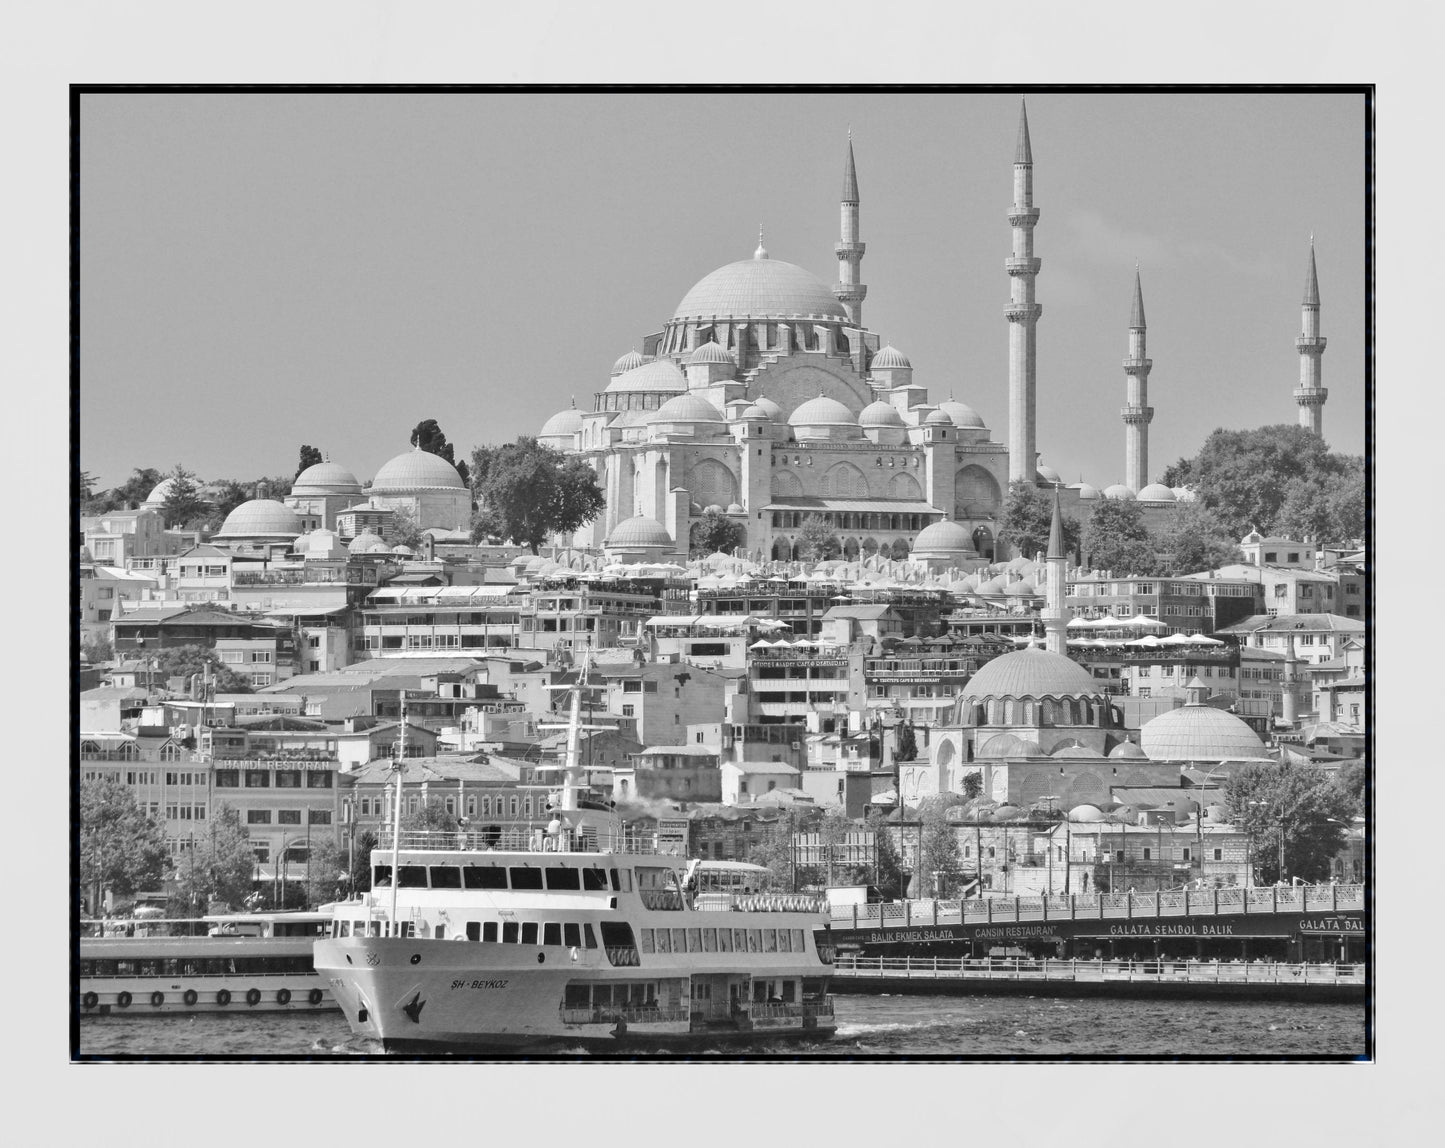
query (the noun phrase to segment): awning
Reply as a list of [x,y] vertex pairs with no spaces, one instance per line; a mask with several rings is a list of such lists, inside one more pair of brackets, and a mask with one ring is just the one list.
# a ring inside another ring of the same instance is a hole
[[704,616],[698,615],[659,615],[650,618],[643,624],[650,627],[661,626],[689,626],[697,624]]
[[925,502],[878,500],[852,500],[802,496],[793,498],[779,499],[761,508],[770,511],[830,511],[899,514],[919,514],[943,516],[943,511]]
[[327,607],[317,607],[300,605],[288,607],[276,607],[262,611],[265,616],[295,616],[299,615],[316,616],[331,616],[345,612],[349,607],[345,604]]

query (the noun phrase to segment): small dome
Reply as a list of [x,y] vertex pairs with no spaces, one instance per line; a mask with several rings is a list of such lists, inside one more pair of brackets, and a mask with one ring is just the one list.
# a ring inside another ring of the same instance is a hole
[[1003,592],[1006,596],[1015,597],[1029,597],[1036,596],[1037,591],[1032,581],[1026,578],[1006,585]]
[[391,553],[409,557],[414,555],[414,551],[409,547],[402,544],[391,547]]
[[668,400],[648,420],[649,424],[668,423],[692,423],[721,424],[725,421],[720,411],[709,401],[694,393],[684,393]]
[[1095,487],[1090,484],[1081,482],[1077,487],[1078,495],[1079,500],[1084,501],[1098,500],[1101,496],[1100,491]]
[[772,419],[767,410],[759,403],[752,403],[745,408],[739,417],[745,421],[759,421],[770,422]]
[[765,396],[760,396],[753,400],[753,405],[765,411],[770,420],[776,422],[781,421],[783,417],[782,408],[773,400]]
[[1070,822],[1094,823],[1103,821],[1105,816],[1101,809],[1091,804],[1082,804],[1071,809],[1068,813],[1068,818]]
[[928,414],[924,421],[924,426],[953,426],[953,419],[945,412],[941,409],[935,409]]
[[1015,820],[1026,816],[1026,811],[1018,806],[1010,803],[1006,803],[997,806],[990,811],[990,821],[1004,821]]
[[642,366],[646,361],[642,355],[634,349],[620,357],[613,365],[611,374],[615,376]]
[[1129,741],[1124,741],[1114,747],[1107,756],[1112,759],[1147,759],[1147,755],[1136,743]]
[[523,573],[530,576],[534,576],[540,573],[547,560],[544,556],[536,555],[529,559],[523,569]]
[[693,351],[686,361],[687,365],[720,364],[734,367],[736,363],[733,355],[714,340],[710,340]]
[[609,392],[685,392],[688,386],[685,374],[668,358],[643,363],[616,376],[605,389]]
[[980,596],[995,596],[1003,593],[1005,582],[1000,575],[980,582],[977,586],[976,593]]
[[570,436],[581,431],[583,427],[583,418],[581,412],[574,407],[559,412],[548,419],[541,430],[539,437]]
[[414,491],[421,489],[463,489],[464,485],[455,467],[444,459],[417,447],[390,460],[379,469],[373,481],[371,494]]
[[912,553],[927,552],[956,552],[971,553],[973,549],[971,537],[967,529],[955,522],[944,520],[930,524],[917,535],[912,547]]
[[872,403],[863,409],[858,419],[859,425],[865,427],[901,427],[905,425],[901,415],[892,404],[880,400]]
[[360,534],[353,538],[348,547],[349,554],[353,555],[389,552],[385,542],[381,537],[368,528]]
[[302,534],[301,517],[292,509],[277,501],[266,499],[255,499],[241,504],[229,514],[215,537],[219,538],[236,537],[298,537]]
[[1058,472],[1054,468],[1041,464],[1036,469],[1036,475],[1038,481],[1053,485],[1061,484],[1062,480]]
[[1153,761],[1186,761],[1237,759],[1260,759],[1266,756],[1264,745],[1247,723],[1232,714],[1201,704],[1189,704],[1160,714],[1142,725],[1140,732],[1142,750]]
[[661,523],[647,516],[637,516],[620,522],[613,530],[604,543],[605,547],[655,547],[672,548],[673,540]]
[[955,426],[961,428],[985,429],[985,423],[979,414],[972,408],[964,403],[950,399],[939,404],[939,409],[949,416]]
[[1146,486],[1138,493],[1137,498],[1141,501],[1172,502],[1176,501],[1176,496],[1172,489],[1159,483],[1154,483]]
[[144,501],[144,505],[148,507],[159,507],[166,501],[174,483],[174,478],[164,478],[151,490]]
[[1056,759],[1104,759],[1104,754],[1088,746],[1073,744],[1056,750],[1050,755]]
[[839,425],[853,427],[858,426],[858,419],[849,408],[837,400],[824,395],[820,395],[797,407],[789,419],[789,424],[794,427],[807,426],[835,426]]
[[1132,489],[1123,484],[1115,484],[1106,488],[1103,492],[1104,499],[1131,501],[1136,499],[1136,494]]
[[911,369],[911,363],[907,357],[891,345],[886,345],[876,354],[871,363],[871,369]]
[[1103,687],[1089,672],[1066,656],[1037,648],[1029,648],[999,656],[984,664],[964,687],[963,696],[971,698],[1004,697],[1022,698],[1063,697],[1094,697],[1103,693]]
[[739,514],[744,513],[744,509],[739,503],[733,502],[728,505],[726,509],[726,514]]

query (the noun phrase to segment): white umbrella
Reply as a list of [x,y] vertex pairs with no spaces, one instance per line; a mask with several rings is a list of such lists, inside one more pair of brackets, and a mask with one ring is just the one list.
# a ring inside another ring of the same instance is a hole
[[1159,640],[1161,645],[1168,645],[1175,646],[1192,644],[1192,640],[1188,635],[1175,633],[1169,635]]
[[773,644],[766,640],[761,639],[749,646],[749,649],[771,648]]
[[1066,628],[1073,629],[1090,627],[1092,624],[1089,620],[1081,616],[1077,616],[1067,621]]
[[1135,615],[1121,623],[1122,625],[1137,629],[1154,628],[1162,629],[1167,627],[1162,623],[1145,615]]
[[1199,634],[1189,636],[1189,641],[1193,644],[1218,645],[1226,644],[1223,641]]
[[1123,643],[1125,646],[1136,647],[1157,647],[1162,644],[1159,638],[1151,634],[1140,638],[1127,641]]

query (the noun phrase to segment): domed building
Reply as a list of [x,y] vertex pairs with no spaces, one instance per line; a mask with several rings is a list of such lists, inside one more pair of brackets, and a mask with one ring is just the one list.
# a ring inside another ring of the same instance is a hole
[[939,521],[925,528],[916,538],[911,556],[916,561],[926,564],[930,571],[937,572],[951,568],[966,568],[982,565],[982,560],[974,549],[969,531],[959,523],[948,521]]
[[617,525],[604,542],[604,554],[609,561],[632,564],[664,561],[674,551],[674,542],[660,522],[649,517],[639,515],[625,520]]
[[439,528],[449,531],[469,530],[471,517],[471,497],[457,470],[443,458],[416,447],[391,459],[378,470],[368,494],[368,501],[374,506],[406,512],[420,529]]
[[1186,687],[1187,703],[1158,715],[1140,727],[1141,750],[1152,761],[1203,764],[1270,760],[1263,744],[1246,722],[1231,713],[1204,704],[1208,688],[1197,676]]
[[319,516],[300,513],[278,501],[267,499],[253,499],[239,505],[227,516],[221,527],[213,537],[213,541],[256,546],[279,543],[292,543],[301,535],[320,526]]
[[334,531],[338,513],[355,503],[362,494],[362,487],[354,475],[343,467],[327,460],[307,468],[296,477],[290,492],[283,500],[284,504],[301,513],[319,517],[323,528]]

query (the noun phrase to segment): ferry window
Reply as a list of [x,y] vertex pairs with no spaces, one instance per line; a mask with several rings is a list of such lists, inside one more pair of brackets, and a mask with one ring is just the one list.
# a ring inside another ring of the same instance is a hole
[[498,866],[483,866],[469,865],[462,870],[465,889],[507,889],[507,870]]
[[654,931],[650,928],[643,928],[641,931],[641,952],[646,953],[652,953],[655,951],[654,946]]
[[398,888],[427,888],[426,867],[418,865],[402,865],[399,871]]
[[608,887],[608,882],[606,870],[600,868],[590,867],[582,870],[582,885],[583,889],[592,891],[601,890],[605,891]]
[[520,930],[519,924],[514,921],[503,922],[502,929],[502,943],[513,944],[518,943]]
[[543,938],[542,943],[546,946],[560,946],[562,942],[561,933],[561,924],[556,922],[549,922],[544,924],[543,929]]
[[620,870],[613,867],[610,871],[612,890],[622,892],[632,892],[632,872],[629,868]]
[[564,1008],[586,1008],[590,1005],[589,992],[590,986],[585,983],[569,983],[564,990]]
[[635,948],[634,936],[630,924],[623,922],[613,922],[605,921],[600,923],[603,945],[608,948],[620,948],[631,949]]
[[686,930],[683,928],[675,928],[671,930],[672,938],[672,948],[675,953],[682,953],[687,952],[687,943]]
[[568,923],[563,925],[564,937],[563,942],[567,947],[580,948],[582,943],[580,926],[575,923]]
[[349,920],[338,922],[338,929],[337,936],[344,937],[350,936],[351,924]]
[[480,922],[470,921],[465,923],[465,930],[466,936],[469,941],[480,941],[481,933],[481,929]]
[[744,952],[748,951],[747,938],[747,930],[743,929],[732,929],[733,943],[733,950],[739,952]]
[[521,943],[529,945],[535,945],[538,940],[538,922],[523,922],[521,928]]
[[368,936],[373,937],[380,937],[381,933],[381,922],[374,920],[369,922],[368,927]]
[[717,951],[717,930],[714,928],[707,928],[702,930],[703,951],[708,952],[713,952]]
[[687,928],[687,948],[689,952],[698,952],[702,951],[702,944],[699,928]]
[[584,923],[583,929],[585,940],[585,947],[589,949],[594,949],[598,947],[591,923]]
[[378,865],[374,867],[373,878],[373,887],[377,887],[390,884],[392,870],[390,865]]
[[543,879],[542,870],[523,867],[510,867],[511,888],[515,890],[539,890],[543,888]]
[[498,923],[494,921],[488,921],[483,924],[482,931],[482,942],[496,943],[498,939]]
[[792,952],[792,930],[786,929],[781,929],[777,931],[778,952]]
[[793,941],[793,951],[801,953],[806,951],[804,930],[800,929],[792,929]]
[[449,865],[437,865],[429,867],[431,889],[461,889],[461,872],[457,867]]
[[784,1003],[793,1003],[795,1000],[796,981],[791,980],[782,981],[780,997]]
[[757,929],[746,930],[747,936],[747,952],[761,952],[761,930]]
[[671,946],[670,931],[667,929],[658,929],[656,932],[656,944],[658,953],[668,953],[672,951]]
[[777,952],[778,948],[776,930],[772,928],[762,930],[763,940],[763,951],[768,952]]
[[581,887],[579,870],[563,867],[561,868],[547,868],[546,873],[546,884],[548,889],[577,890]]
[[717,930],[718,938],[718,951],[723,952],[729,952],[733,951],[733,937],[732,930],[727,928],[722,928]]

